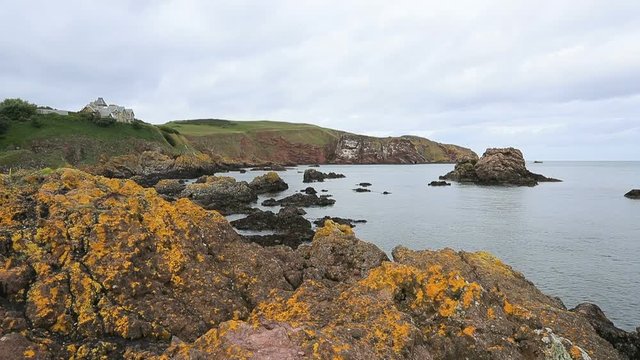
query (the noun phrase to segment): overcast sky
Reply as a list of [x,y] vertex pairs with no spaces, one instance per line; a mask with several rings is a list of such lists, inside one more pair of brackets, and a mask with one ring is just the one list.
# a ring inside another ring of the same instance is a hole
[[371,1],[238,1],[142,1],[18,1],[0,0],[0,98],[18,97],[43,105],[74,111],[100,95],[110,102],[133,108],[138,118],[153,123],[192,118],[269,119],[308,123],[377,136],[413,134],[470,147],[480,154],[488,147],[513,146],[521,148],[528,159],[640,160],[640,1],[545,0],[525,1]]

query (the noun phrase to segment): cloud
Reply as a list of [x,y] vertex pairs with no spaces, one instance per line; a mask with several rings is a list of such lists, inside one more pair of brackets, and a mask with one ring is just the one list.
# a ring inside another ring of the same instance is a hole
[[80,0],[60,2],[27,1],[5,3],[0,18],[0,98],[17,96],[54,107],[76,109],[97,96],[135,108],[138,117],[156,123],[187,118],[271,119],[311,123],[362,133],[379,135],[422,134],[439,141],[462,144],[482,153],[485,147],[507,145],[520,147],[533,157],[544,159],[581,158],[637,159],[640,147],[637,143],[640,101],[640,31],[640,3],[632,1],[565,0],[546,3],[531,1],[396,1],[304,1],[114,1],[107,3]]

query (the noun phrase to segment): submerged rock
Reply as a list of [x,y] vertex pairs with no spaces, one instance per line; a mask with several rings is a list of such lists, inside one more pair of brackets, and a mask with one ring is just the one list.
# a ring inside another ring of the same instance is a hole
[[185,199],[167,203],[152,189],[145,189],[131,181],[104,178],[69,169],[60,169],[47,176],[0,176],[0,329],[0,354],[23,358],[223,359],[237,357],[284,359],[313,358],[394,359],[624,359],[623,355],[616,351],[579,312],[568,311],[555,300],[543,294],[519,273],[486,252],[414,251],[400,247],[393,250],[394,263],[375,245],[358,240],[350,227],[329,221],[316,231],[311,244],[303,244],[295,250],[284,246],[264,247],[242,240],[218,212],[205,210]]
[[317,191],[312,187],[308,187],[299,191],[306,194],[314,195],[317,194]]
[[304,183],[317,182],[322,182],[326,179],[344,178],[345,176],[342,174],[331,172],[327,174],[321,172],[314,169],[308,169],[304,171],[303,180]]
[[363,187],[367,187],[372,186],[372,184],[367,182],[362,182],[356,185],[359,185],[357,186]]
[[640,199],[640,189],[633,189],[625,194],[624,196],[631,199]]
[[482,157],[478,160],[470,158],[459,161],[455,166],[454,170],[445,175],[440,177],[441,180],[451,180],[461,182],[470,182],[482,185],[505,185],[528,186],[534,186],[541,182],[557,182],[562,181],[530,172],[526,168],[524,159],[520,150],[513,148],[491,148],[486,150]]
[[329,198],[329,195],[324,195],[318,196],[314,194],[306,194],[296,193],[279,200],[271,198],[264,201],[262,203],[263,206],[289,206],[300,207],[323,206],[329,206],[335,204],[335,200]]
[[441,181],[433,181],[428,184],[428,186],[449,186],[452,184],[447,182],[443,180]]
[[288,189],[288,185],[284,182],[276,172],[269,172],[261,176],[254,178],[249,185],[257,194],[270,193],[280,192]]

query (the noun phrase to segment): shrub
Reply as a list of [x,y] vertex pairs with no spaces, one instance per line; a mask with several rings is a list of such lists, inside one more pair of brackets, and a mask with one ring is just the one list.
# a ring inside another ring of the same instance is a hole
[[0,102],[0,116],[6,117],[6,119],[14,121],[26,121],[28,120],[37,113],[37,106],[21,99],[17,98],[13,98],[11,99],[6,99]]
[[134,119],[131,125],[134,129],[138,130],[142,128],[144,123],[143,121],[136,119]]
[[32,116],[30,120],[30,125],[35,128],[41,128],[43,124],[42,123],[37,116]]
[[9,127],[9,122],[7,118],[5,116],[1,115],[0,116],[0,135],[4,134],[8,129]]

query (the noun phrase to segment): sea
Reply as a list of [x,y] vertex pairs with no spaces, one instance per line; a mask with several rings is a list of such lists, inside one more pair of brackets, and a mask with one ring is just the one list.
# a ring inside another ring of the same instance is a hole
[[[325,180],[321,183],[306,184],[302,182],[305,166],[291,168],[278,174],[290,185],[288,190],[275,195],[279,199],[312,185],[321,194],[331,194],[336,201],[335,206],[306,208],[308,219],[313,220],[327,215],[368,221],[353,229],[360,239],[373,243],[390,254],[394,247],[401,245],[417,250],[450,248],[468,251],[487,250],[523,274],[547,295],[560,297],[568,309],[582,302],[591,302],[600,306],[608,317],[620,328],[631,331],[640,325],[640,200],[625,199],[624,194],[633,188],[640,188],[640,162],[574,162],[546,161],[542,163],[526,163],[530,171],[563,180],[559,183],[543,183],[534,187],[498,187],[454,183],[445,187],[431,187],[426,184],[453,169],[451,164],[393,165],[323,165],[316,169],[323,172],[336,172],[344,174],[346,178]],[[228,174],[240,180],[250,181],[263,171],[248,171],[243,174],[233,172]],[[360,182],[369,182],[371,192],[361,193],[353,191]],[[266,208],[258,204],[273,195],[262,195],[255,206],[277,212],[278,208]],[[230,220],[242,217],[234,214]]]

